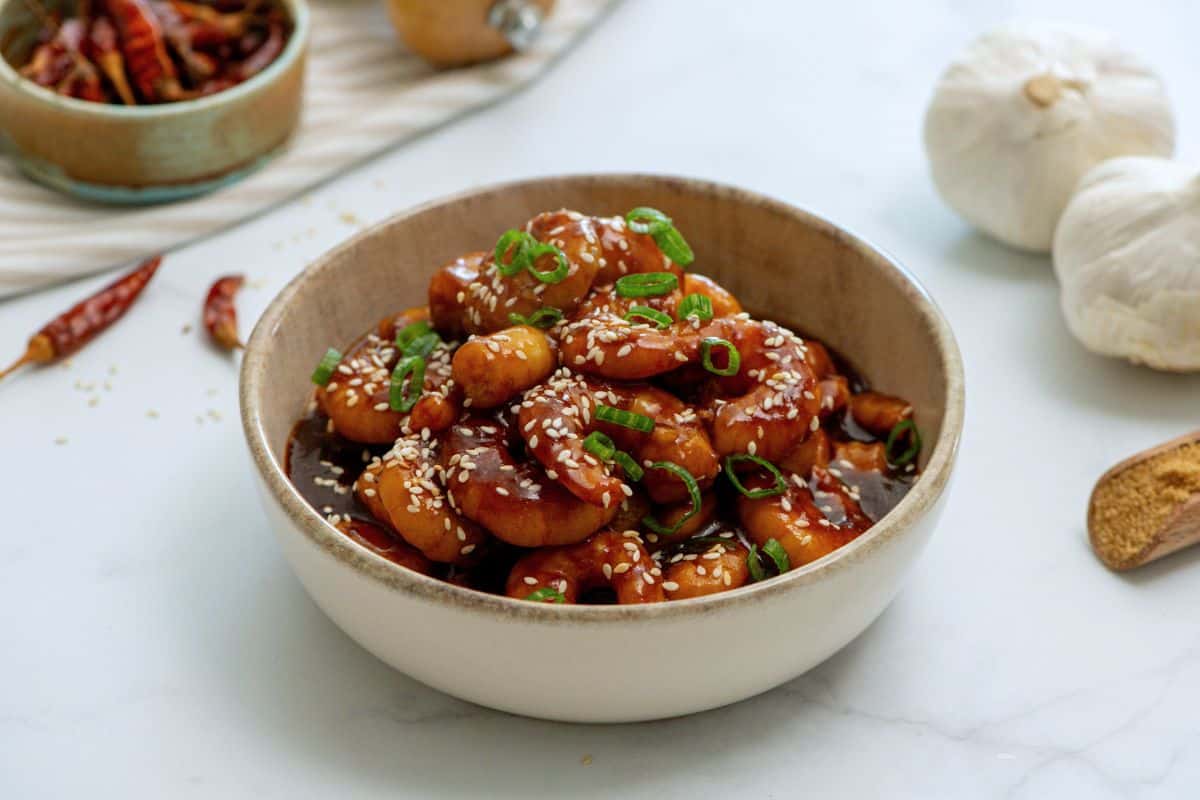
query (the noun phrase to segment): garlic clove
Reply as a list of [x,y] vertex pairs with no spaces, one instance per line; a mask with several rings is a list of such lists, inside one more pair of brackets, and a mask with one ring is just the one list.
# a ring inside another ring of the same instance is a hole
[[1009,25],[980,38],[946,70],[938,84],[925,118],[925,145],[935,183],[944,200],[965,219],[992,236],[1015,247],[1041,252],[1050,250],[1055,226],[1077,182],[1090,168],[1106,159],[1129,154],[1169,155],[1174,149],[1174,119],[1160,80],[1138,58],[1120,48],[1108,34],[1083,27],[1038,23]]

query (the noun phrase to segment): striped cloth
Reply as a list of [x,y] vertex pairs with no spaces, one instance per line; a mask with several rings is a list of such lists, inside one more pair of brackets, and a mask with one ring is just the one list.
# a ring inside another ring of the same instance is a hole
[[163,251],[243,221],[295,195],[366,158],[518,89],[544,71],[604,12],[614,0],[559,0],[532,48],[522,54],[469,68],[439,73],[398,46],[380,0],[315,0],[312,7],[312,36],[306,82],[305,109],[301,127],[287,150],[248,178],[232,186],[192,200],[152,207],[109,207],[77,201],[26,180],[10,159],[0,157],[0,296],[16,294],[132,262],[152,252]]

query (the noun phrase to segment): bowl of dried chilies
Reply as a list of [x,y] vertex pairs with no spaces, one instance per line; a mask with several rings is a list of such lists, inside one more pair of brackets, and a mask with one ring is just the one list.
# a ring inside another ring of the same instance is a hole
[[0,0],[0,142],[27,174],[41,182],[72,194],[105,202],[142,203],[169,201],[209,191],[245,175],[282,146],[299,121],[309,17],[305,0]]

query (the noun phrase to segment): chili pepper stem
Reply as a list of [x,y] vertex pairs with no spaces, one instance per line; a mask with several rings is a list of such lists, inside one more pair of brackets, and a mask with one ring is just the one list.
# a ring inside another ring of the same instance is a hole
[[31,339],[25,353],[14,363],[0,372],[0,381],[27,364],[46,363],[52,360],[55,355],[52,340],[43,334],[38,334]]

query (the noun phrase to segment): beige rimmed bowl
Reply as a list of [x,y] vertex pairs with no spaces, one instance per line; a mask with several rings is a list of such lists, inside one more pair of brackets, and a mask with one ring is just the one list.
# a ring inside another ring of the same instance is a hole
[[[212,191],[245,177],[281,150],[300,121],[305,63],[311,26],[307,0],[279,0],[293,22],[293,31],[281,54],[261,72],[241,84],[205,97],[170,103],[136,106],[113,105],[63,97],[22,77],[10,59],[20,63],[34,45],[37,6],[18,0],[0,0],[0,155],[8,155],[35,181],[71,195],[98,202],[135,205],[174,201]],[[52,11],[76,8],[73,0],[40,0],[40,6]]]
[[[810,669],[855,638],[884,610],[932,533],[942,510],[964,419],[963,370],[954,337],[937,308],[915,279],[888,256],[828,221],[775,200],[738,189],[696,180],[648,175],[586,175],[534,179],[476,190],[409,210],[360,234],[308,267],[273,300],[250,337],[241,373],[240,400],[244,426],[268,519],[290,564],[316,603],[348,634],[382,660],[434,688],[492,708],[548,719],[595,722],[633,721],[675,716],[725,705],[770,689]],[[424,303],[427,280],[435,267],[471,250],[485,249],[503,232],[540,211],[567,207],[593,214],[618,214],[641,204],[660,208],[672,216],[697,253],[693,269],[716,278],[757,313],[796,325],[843,353],[877,388],[909,398],[924,439],[923,474],[900,504],[865,535],[823,559],[766,582],[710,597],[645,606],[565,606],[512,600],[457,587],[395,566],[340,534],[302,499],[283,472],[286,439],[312,394],[308,376],[327,347],[344,345],[389,312]]]

